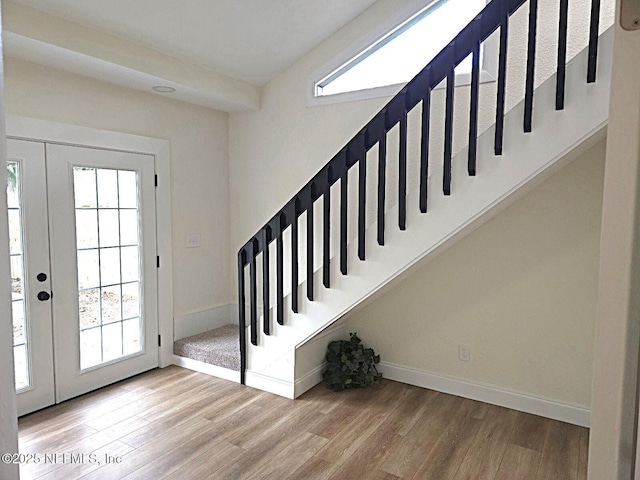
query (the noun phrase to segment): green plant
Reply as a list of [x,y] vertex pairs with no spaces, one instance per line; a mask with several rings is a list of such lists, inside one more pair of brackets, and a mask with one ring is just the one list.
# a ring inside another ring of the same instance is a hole
[[329,343],[326,356],[327,368],[322,375],[327,387],[337,391],[354,388],[365,388],[371,385],[378,384],[383,375],[378,371],[375,365],[380,362],[380,355],[376,355],[372,348],[365,348],[356,333],[350,333],[350,340],[333,341]]
[[18,167],[18,162],[7,162],[7,172],[8,188],[13,191],[15,191],[17,187]]

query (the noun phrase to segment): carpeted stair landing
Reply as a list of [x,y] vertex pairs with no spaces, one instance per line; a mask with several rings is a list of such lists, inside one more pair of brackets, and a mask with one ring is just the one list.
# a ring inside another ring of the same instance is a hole
[[230,324],[202,333],[174,341],[174,354],[178,356],[192,359],[236,371],[240,370],[239,332],[237,325]]

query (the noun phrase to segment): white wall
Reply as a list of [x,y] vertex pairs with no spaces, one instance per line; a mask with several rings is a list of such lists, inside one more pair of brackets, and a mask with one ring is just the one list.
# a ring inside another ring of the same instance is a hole
[[[306,77],[401,9],[414,8],[422,2],[415,0],[381,0],[265,86],[263,90],[261,110],[253,112],[238,112],[229,114],[229,156],[231,222],[231,271],[235,272],[237,250],[280,208],[389,100],[384,98],[312,107],[306,107]],[[524,95],[528,4],[511,18],[510,29],[508,68],[507,109],[518,102]],[[558,1],[542,0],[539,4],[540,16],[537,40],[538,52],[536,84],[540,83],[555,71],[557,51],[557,31]],[[570,59],[587,43],[588,17],[591,2],[587,0],[573,0],[570,4],[568,54]],[[431,160],[437,163],[442,157],[442,142],[443,119],[437,116],[443,110],[444,92],[440,89],[432,95]],[[468,87],[461,87],[456,90],[454,150],[459,150],[466,142],[468,119]],[[480,132],[492,125],[495,113],[495,83],[481,85]],[[411,122],[410,115],[409,172],[410,186],[416,187],[419,141],[419,121]],[[604,0],[601,30],[612,23],[613,0]],[[393,203],[397,189],[396,172],[389,171],[387,198]],[[389,152],[397,152],[397,143],[391,140],[388,146]],[[369,219],[373,218],[374,202],[369,200]],[[301,280],[305,278],[304,256],[302,251]],[[356,185],[357,172],[350,173],[350,180]],[[419,107],[412,113],[419,119]],[[572,103],[569,91],[566,105]],[[435,179],[434,185],[440,185],[440,179]],[[356,202],[349,202],[355,208]]]
[[[171,143],[171,183],[172,201],[174,296],[174,315],[184,315],[228,304],[230,295],[228,226],[229,222],[229,191],[227,157],[227,114],[124,88],[11,58],[6,58],[6,101],[8,114],[165,139]],[[186,235],[200,233],[202,248],[186,248]]]
[[[6,194],[0,195],[0,454],[7,453],[18,453],[18,438],[16,400],[14,384],[13,355],[13,338],[11,320],[10,278],[9,245]],[[5,101],[3,75],[3,61],[0,55],[0,159],[3,165],[6,160],[4,107]],[[10,480],[18,477],[18,470],[17,465],[10,465],[0,462],[0,478]],[[6,185],[6,168],[0,168],[0,185]]]
[[[591,382],[592,372],[605,143],[602,141],[521,199],[389,291],[347,318],[345,332],[355,332],[380,354],[384,362],[464,381],[492,386],[562,403],[589,408],[591,404]],[[458,347],[461,343],[471,347],[471,362],[458,361]]]

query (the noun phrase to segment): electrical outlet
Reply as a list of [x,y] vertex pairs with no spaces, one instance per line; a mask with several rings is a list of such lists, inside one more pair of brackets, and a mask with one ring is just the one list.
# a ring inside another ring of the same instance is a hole
[[191,235],[187,235],[186,242],[186,247],[189,248],[197,248],[201,246],[200,234],[189,234]]
[[469,362],[471,361],[470,350],[470,346],[468,345],[459,345],[458,347],[459,359],[460,361]]

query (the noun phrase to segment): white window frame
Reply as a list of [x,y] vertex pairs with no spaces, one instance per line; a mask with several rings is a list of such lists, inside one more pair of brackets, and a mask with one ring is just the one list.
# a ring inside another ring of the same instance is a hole
[[[334,72],[353,60],[373,45],[415,19],[440,0],[429,0],[421,2],[418,7],[406,8],[379,25],[319,68],[315,70],[307,77],[306,85],[307,107],[317,106],[393,96],[400,91],[406,83],[402,83],[329,95],[316,95],[317,84]],[[492,82],[497,79],[498,67],[499,38],[495,31],[483,44],[482,59],[479,81],[483,83]],[[461,73],[456,75],[456,86],[467,85],[471,84],[471,73]],[[444,88],[446,82],[442,82],[435,89]],[[486,0],[487,4],[492,0]]]

